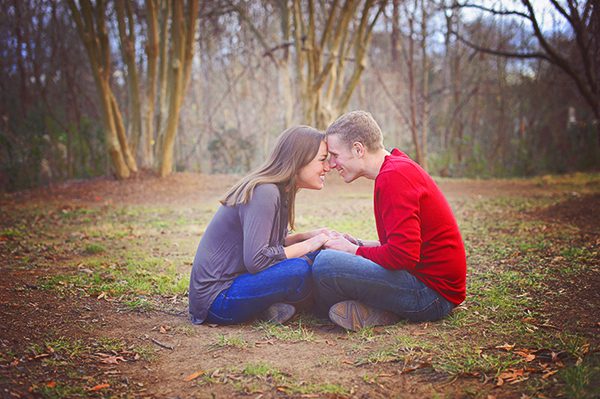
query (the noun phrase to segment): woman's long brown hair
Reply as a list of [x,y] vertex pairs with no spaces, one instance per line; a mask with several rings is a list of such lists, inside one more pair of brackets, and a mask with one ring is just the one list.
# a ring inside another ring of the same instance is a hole
[[266,162],[243,178],[231,188],[228,191],[220,201],[223,205],[230,206],[247,203],[251,199],[254,188],[260,184],[270,183],[282,185],[288,201],[288,219],[290,228],[294,230],[294,221],[295,199],[297,191],[296,184],[297,175],[301,168],[305,166],[314,159],[318,152],[321,143],[324,139],[324,134],[318,130],[308,126],[301,125],[286,129],[278,138],[274,148]]

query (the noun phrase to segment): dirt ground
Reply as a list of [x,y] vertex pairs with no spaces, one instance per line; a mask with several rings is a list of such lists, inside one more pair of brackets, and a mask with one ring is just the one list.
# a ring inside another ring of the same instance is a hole
[[[67,293],[42,288],[49,275],[66,271],[61,265],[77,263],[77,254],[45,253],[43,246],[30,256],[42,260],[39,267],[22,267],[22,253],[0,244],[0,351],[0,397],[142,397],[157,398],[302,397],[403,398],[444,397],[530,397],[517,384],[500,386],[486,376],[462,375],[451,376],[431,370],[426,361],[411,369],[394,362],[357,365],[356,354],[381,347],[377,339],[358,340],[325,321],[309,320],[311,339],[284,340],[269,336],[255,325],[220,327],[205,325],[193,326],[187,321],[185,297],[159,298],[164,306],[150,311],[129,310],[116,298]],[[3,195],[0,199],[4,219],[24,208],[60,209],[151,205],[155,207],[203,211],[207,204],[213,204],[236,177],[180,173],[162,180],[148,175],[124,183],[105,178],[82,182],[71,182],[53,187]],[[600,327],[600,276],[597,265],[573,278],[551,283],[557,295],[544,306],[553,329],[572,331],[590,339],[593,347],[598,348]],[[581,239],[600,245],[600,193],[580,192],[565,197],[565,187],[559,187],[563,200],[543,210],[528,213],[524,217],[556,224],[564,223],[579,229]],[[528,180],[494,181],[440,180],[440,186],[454,208],[473,200],[500,197],[552,197],[554,188]],[[317,202],[334,208],[340,193],[356,192],[360,202],[356,212],[368,218],[372,183],[365,181],[346,186],[335,176],[328,179],[332,189],[300,194],[297,213],[308,212]],[[64,337],[93,346],[77,353],[48,346],[30,350],[35,345],[47,341],[48,337]],[[400,325],[394,333],[417,337],[429,334],[433,327],[428,323]],[[241,364],[273,364],[279,371],[254,374],[230,371]],[[104,336],[125,343],[114,349],[92,345]],[[242,336],[244,344],[214,344]],[[346,387],[345,392],[315,385],[320,383]],[[151,348],[152,355],[146,360],[136,348]],[[313,390],[290,389],[292,379],[296,387],[313,386]],[[17,221],[4,220],[2,226],[9,226]],[[43,221],[33,227],[44,231]],[[551,387],[542,392],[556,392]],[[70,390],[69,385],[80,387]]]

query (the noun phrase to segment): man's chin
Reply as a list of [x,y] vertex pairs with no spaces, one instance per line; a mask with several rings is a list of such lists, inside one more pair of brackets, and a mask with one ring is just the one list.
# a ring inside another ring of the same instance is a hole
[[355,179],[356,181],[357,176],[350,176],[344,175],[346,176],[342,176],[345,183],[352,183]]

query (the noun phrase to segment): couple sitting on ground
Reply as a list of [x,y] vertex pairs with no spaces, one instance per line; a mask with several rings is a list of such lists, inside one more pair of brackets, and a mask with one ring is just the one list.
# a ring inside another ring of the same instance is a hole
[[[281,323],[291,319],[299,305],[314,302],[316,311],[345,329],[354,330],[369,326],[393,324],[402,319],[418,322],[440,320],[465,299],[466,262],[464,247],[456,221],[446,200],[434,181],[418,164],[395,148],[391,153],[384,149],[382,132],[370,113],[355,111],[340,116],[324,133],[307,126],[291,127],[281,134],[267,162],[233,186],[222,199],[220,206],[202,237],[194,260],[189,289],[189,310],[192,323],[236,324],[259,318]],[[294,230],[294,209],[296,193],[302,188],[320,190],[330,169],[337,169],[345,182],[349,183],[360,177],[374,180],[374,211],[379,241],[365,241],[324,228],[304,233],[288,234],[288,227]]]

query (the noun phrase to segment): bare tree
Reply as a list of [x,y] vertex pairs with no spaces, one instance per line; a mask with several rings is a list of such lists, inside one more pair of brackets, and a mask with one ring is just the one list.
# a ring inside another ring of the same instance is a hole
[[542,59],[561,69],[575,84],[579,92],[586,102],[595,116],[598,140],[600,146],[600,39],[598,34],[600,23],[600,6],[597,0],[586,0],[581,4],[575,0],[550,0],[551,8],[570,30],[569,34],[572,39],[572,46],[557,45],[542,28],[539,16],[530,0],[520,0],[523,6],[522,10],[486,7],[480,4],[465,3],[455,6],[479,10],[488,15],[516,18],[527,22],[530,27],[539,47],[537,50],[525,52],[507,51],[482,44],[472,42],[458,33],[454,32],[458,39],[472,48],[482,52],[499,56],[524,59]]
[[74,0],[68,0],[72,15],[87,51],[102,109],[102,116],[106,137],[108,151],[114,165],[117,177],[121,179],[128,178],[132,172],[137,172],[137,164],[130,150],[127,139],[122,117],[110,84],[112,69],[111,52],[106,22],[106,2],[99,0],[94,7],[90,0],[81,0],[78,7]]
[[[296,65],[296,82],[301,94],[304,122],[323,128],[346,108],[366,66],[365,60],[373,28],[385,5],[381,3],[377,8],[373,16],[370,15],[376,4],[374,0],[365,0],[360,8],[360,1],[347,0],[342,4],[335,0],[330,3],[317,3],[311,0],[305,3],[298,0],[293,0],[292,12]],[[319,16],[325,16],[325,25],[319,23]],[[350,72],[349,77],[345,77],[346,72]],[[351,61],[351,68],[346,64]],[[349,29],[353,24],[355,29]]]
[[[156,158],[160,176],[165,176],[172,172],[174,146],[181,106],[191,72],[191,63],[193,59],[199,0],[180,1],[176,0],[146,0],[148,40],[146,44],[147,68],[147,87],[145,96],[141,95],[140,78],[141,71],[136,52],[137,39],[135,33],[136,23],[131,3],[124,0],[115,0],[116,17],[122,57],[127,71],[127,82],[129,97],[129,129],[125,129],[123,117],[111,85],[112,64],[108,29],[106,25],[107,5],[103,0],[98,0],[94,6],[90,0],[81,0],[78,7],[74,0],[68,0],[71,11],[87,50],[101,100],[109,150],[119,178],[127,178],[130,172],[137,172],[137,166],[134,156],[139,145],[143,143],[141,154],[145,165],[151,165]],[[142,98],[146,99],[146,115],[142,123]],[[155,100],[158,95],[158,100],[155,108]],[[129,141],[126,132],[130,132]]]

